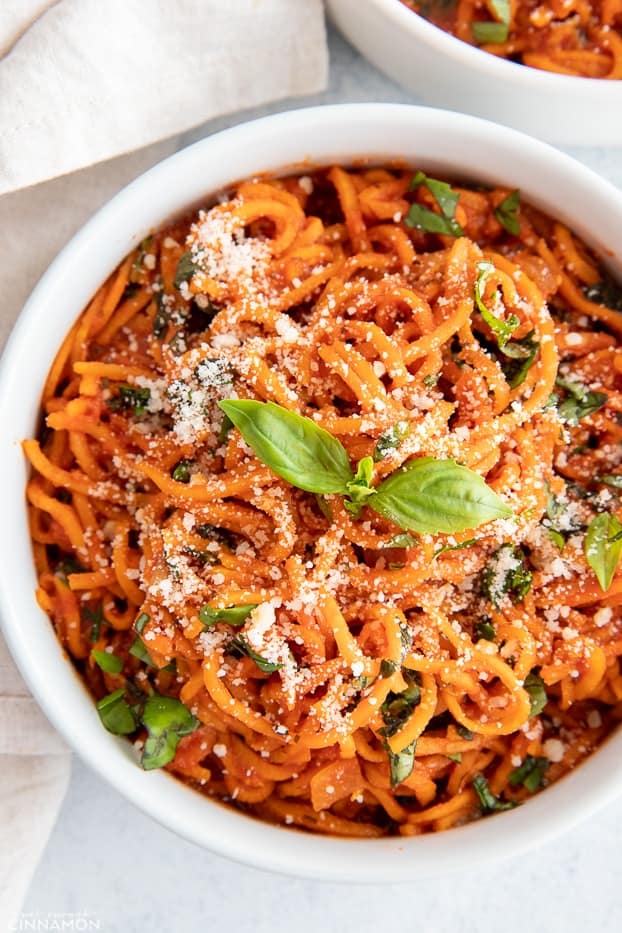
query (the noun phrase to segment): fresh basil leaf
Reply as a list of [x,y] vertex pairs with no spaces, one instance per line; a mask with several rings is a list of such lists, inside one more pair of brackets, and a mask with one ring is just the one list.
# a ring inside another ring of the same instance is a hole
[[455,213],[459,198],[459,194],[453,190],[449,184],[427,176],[419,170],[414,176],[409,187],[410,191],[423,184],[433,196],[441,212],[440,215],[421,204],[412,204],[404,221],[408,227],[415,227],[427,232],[457,237],[465,235],[463,229],[455,219]]
[[483,619],[477,622],[475,626],[475,635],[477,640],[481,640],[494,641],[496,637],[496,630],[493,624],[489,620]]
[[253,650],[243,636],[236,636],[230,643],[228,649],[246,656],[250,658],[262,672],[270,674],[282,668],[282,663],[270,661]]
[[529,591],[532,583],[533,573],[527,568],[525,555],[520,547],[505,542],[493,553],[487,565],[482,572],[480,582],[482,594],[490,601],[495,608],[499,609],[501,601],[505,595],[509,595],[515,603],[520,603]]
[[472,36],[479,45],[503,43],[507,41],[509,33],[509,28],[507,24],[496,22],[481,22],[475,21],[471,23]]
[[226,608],[214,608],[206,605],[201,608],[199,612],[199,618],[202,624],[207,627],[212,627],[219,623],[225,623],[237,627],[243,625],[252,611],[256,608],[257,604],[247,604]]
[[601,476],[595,477],[594,481],[600,483],[605,484],[614,488],[618,489],[622,489],[622,475],[616,474],[606,474]]
[[515,236],[519,236],[520,232],[520,223],[518,217],[518,211],[520,199],[520,191],[516,189],[502,201],[499,204],[494,211],[494,215],[497,220],[506,231]]
[[472,785],[478,799],[480,807],[483,813],[497,812],[512,809],[518,805],[513,801],[502,801],[492,793],[485,777],[481,774],[478,774],[473,778]]
[[534,363],[540,348],[540,342],[533,339],[534,333],[533,329],[525,337],[515,341],[509,341],[499,348],[508,360],[500,364],[510,388],[516,388],[524,382],[528,371]]
[[174,287],[179,290],[183,282],[188,282],[199,269],[193,258],[191,251],[187,251],[180,257],[177,268],[175,277],[173,283]]
[[150,615],[144,612],[137,617],[137,618],[134,624],[135,631],[140,635],[144,629],[146,625],[150,620]]
[[421,694],[418,673],[403,667],[402,673],[407,685],[406,689],[400,693],[390,692],[381,706],[381,710],[384,726],[379,730],[380,734],[386,737],[390,737],[400,730],[410,718],[413,711],[420,702]]
[[520,324],[519,318],[512,313],[505,319],[500,319],[487,308],[483,299],[486,279],[495,267],[490,261],[480,261],[476,266],[478,272],[474,289],[475,301],[482,318],[497,338],[498,345],[501,350],[505,347],[513,333]]
[[185,459],[178,462],[172,473],[172,478],[174,481],[186,484],[190,481],[191,475],[191,469],[194,465],[194,461],[192,460]]
[[385,746],[389,758],[391,787],[395,788],[409,777],[413,770],[417,740],[415,740],[398,753],[393,753],[387,743]]
[[124,664],[123,659],[111,653],[101,650],[92,650],[91,654],[94,660],[100,668],[103,671],[110,674],[118,674],[122,669]]
[[97,702],[96,706],[101,722],[108,731],[114,734],[121,735],[131,734],[136,731],[138,724],[136,716],[124,697],[125,689],[121,688],[104,697]]
[[509,782],[514,786],[518,786],[522,784],[527,790],[533,793],[542,785],[545,773],[550,765],[550,761],[545,757],[535,757],[528,754],[522,764],[511,772],[509,776]]
[[606,404],[608,397],[605,393],[589,390],[579,382],[558,376],[555,384],[566,391],[568,395],[562,402],[558,402],[557,408],[560,418],[568,424],[576,426],[581,419],[590,415],[597,411]]
[[118,411],[124,409],[131,409],[134,416],[139,416],[145,413],[150,399],[150,389],[126,385],[118,385],[118,394],[109,399],[106,403],[109,410]]
[[465,541],[455,545],[445,545],[436,550],[433,555],[433,559],[435,559],[442,554],[447,552],[459,550],[464,549],[473,545],[477,543],[477,538],[472,538]]
[[615,514],[601,513],[594,518],[589,524],[584,541],[584,551],[587,562],[594,572],[603,591],[607,591],[611,584],[622,555],[622,525]]
[[544,682],[535,668],[526,677],[523,685],[530,698],[530,718],[537,716],[543,711],[548,701]]
[[231,420],[259,459],[285,480],[298,488],[311,492],[323,494],[338,493],[347,494],[347,484],[354,479],[347,452],[339,441],[308,418],[299,415],[271,402],[263,403],[251,400],[225,400],[218,403],[220,407]]
[[398,422],[378,438],[373,453],[373,458],[374,462],[378,462],[382,460],[393,450],[399,448],[400,444],[410,434],[410,425],[406,420]]
[[453,533],[476,527],[492,520],[512,516],[512,511],[486,483],[479,475],[451,460],[438,460],[427,457],[411,461],[390,476],[376,488],[376,495],[368,499],[368,505],[373,509],[402,528],[423,533]]
[[383,548],[407,548],[419,546],[419,541],[410,534],[405,532],[405,533],[396,534],[385,543],[383,544]]
[[510,0],[491,0],[491,6],[498,21],[507,24],[509,24],[511,20],[511,4]]
[[198,727],[199,722],[179,700],[169,697],[153,694],[147,700],[143,709],[141,720],[149,735],[144,744],[141,762],[143,769],[150,770],[162,767],[174,758],[180,738],[190,734]]

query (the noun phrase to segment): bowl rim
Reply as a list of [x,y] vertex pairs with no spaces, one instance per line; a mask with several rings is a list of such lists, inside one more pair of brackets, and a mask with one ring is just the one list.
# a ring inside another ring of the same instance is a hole
[[[312,835],[258,821],[204,797],[165,773],[144,772],[136,766],[131,743],[108,734],[100,725],[93,702],[62,651],[47,617],[35,604],[32,559],[24,561],[25,519],[23,484],[27,474],[18,441],[35,426],[44,374],[24,390],[25,401],[13,411],[32,354],[51,359],[67,330],[98,285],[98,269],[109,271],[144,235],[153,214],[162,224],[172,212],[165,204],[173,203],[179,213],[192,202],[183,192],[199,190],[198,174],[205,201],[223,188],[215,179],[219,172],[232,184],[228,160],[237,152],[250,163],[264,147],[299,153],[295,159],[270,155],[272,172],[329,163],[335,139],[342,138],[351,162],[361,161],[356,139],[364,137],[367,156],[373,164],[391,156],[370,156],[384,128],[400,139],[442,132],[514,156],[521,173],[536,165],[552,177],[562,172],[563,184],[573,185],[622,224],[622,191],[570,157],[515,130],[463,114],[403,104],[348,104],[288,111],[234,126],[197,142],[162,161],[130,183],[96,213],[58,254],[28,299],[10,337],[0,363],[0,442],[4,443],[8,483],[0,484],[0,508],[6,520],[0,526],[0,619],[7,643],[30,689],[51,722],[85,762],[129,800],[165,826],[214,852],[264,869],[316,879],[369,883],[410,881],[477,866],[517,854],[546,841],[614,799],[622,792],[621,731],[611,737],[577,769],[522,807],[451,831],[409,839],[397,837],[363,841]],[[68,308],[60,321],[48,312],[55,306]],[[403,142],[411,162],[416,159],[414,142]],[[74,272],[85,263],[93,268],[81,277]],[[135,210],[144,218],[136,228],[131,221]],[[306,151],[304,139],[312,139],[316,150]],[[48,328],[51,350],[40,336]],[[615,261],[622,275],[622,254]],[[75,297],[65,301],[68,287]],[[595,230],[587,238],[598,241]]]
[[[607,95],[615,100],[619,97],[622,101],[622,80],[565,75],[524,65],[492,54],[475,45],[471,45],[439,27],[407,7],[399,0],[366,0],[394,23],[395,27],[412,33],[441,54],[452,58],[469,70],[527,87],[531,91],[564,91],[571,93],[579,91]],[[341,0],[328,0],[328,7],[340,5]]]

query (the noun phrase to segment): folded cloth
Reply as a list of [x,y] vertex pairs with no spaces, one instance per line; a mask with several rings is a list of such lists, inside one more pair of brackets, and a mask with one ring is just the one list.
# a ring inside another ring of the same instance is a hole
[[214,117],[278,99],[316,92],[326,87],[327,53],[321,0],[105,0],[1,0],[0,13],[0,194],[36,183],[112,157],[184,131]]
[[70,771],[70,753],[62,739],[53,731],[27,690],[8,654],[5,644],[0,635],[0,774],[0,810],[2,830],[0,845],[0,929],[18,929],[13,924],[40,856],[46,844],[66,790]]

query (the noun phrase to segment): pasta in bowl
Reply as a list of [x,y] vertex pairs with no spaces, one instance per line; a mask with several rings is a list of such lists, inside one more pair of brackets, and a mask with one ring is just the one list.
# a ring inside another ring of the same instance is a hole
[[[356,170],[331,157],[329,167],[229,185],[216,201],[159,228],[123,259],[77,318],[52,366],[43,394],[46,430],[23,445],[34,469],[28,487],[40,602],[98,703],[88,728],[133,738],[122,753],[124,779],[151,781],[162,767],[193,788],[160,776],[186,806],[221,814],[311,852],[323,837],[413,836],[453,827],[451,837],[483,829],[482,815],[513,808],[506,825],[577,776],[607,749],[557,784],[613,730],[618,720],[617,562],[620,554],[616,496],[618,299],[613,279],[565,223],[551,219],[511,185],[474,186],[418,161],[410,168],[392,168],[386,158]],[[226,812],[207,803],[204,795],[226,802]],[[319,834],[291,833],[269,823]]]

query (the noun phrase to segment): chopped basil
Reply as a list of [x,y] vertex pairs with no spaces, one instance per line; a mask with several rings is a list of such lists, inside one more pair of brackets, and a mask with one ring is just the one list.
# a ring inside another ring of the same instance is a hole
[[595,477],[594,481],[600,483],[605,484],[617,489],[622,489],[622,475],[616,474],[606,474],[601,476]]
[[483,813],[508,810],[514,808],[517,804],[513,801],[502,801],[492,793],[485,777],[481,774],[478,774],[473,778],[472,785],[478,799],[480,807]]
[[525,555],[522,549],[513,544],[502,544],[491,557],[481,576],[481,586],[482,594],[498,609],[504,596],[509,595],[515,603],[521,603],[531,588],[533,573],[527,568]]
[[148,732],[148,737],[144,744],[141,760],[142,766],[146,771],[162,767],[174,758],[180,738],[190,734],[198,727],[199,722],[179,700],[169,697],[153,694],[147,700],[143,709],[141,720]]
[[124,664],[123,659],[111,653],[100,650],[92,650],[91,654],[94,660],[103,672],[111,674],[118,674],[122,669]]
[[544,682],[537,671],[534,669],[526,677],[523,685],[530,698],[530,718],[537,716],[543,711],[548,701]]
[[134,624],[134,628],[138,634],[141,634],[144,629],[146,625],[150,620],[150,615],[144,612],[137,617],[137,618]]
[[518,388],[525,380],[527,373],[533,364],[539,351],[540,343],[533,339],[534,331],[532,330],[523,338],[513,341],[509,341],[499,348],[507,359],[501,366],[510,388]]
[[230,418],[225,414],[219,432],[218,437],[218,441],[220,447],[226,442],[231,431],[234,426]]
[[607,278],[595,284],[583,287],[583,292],[588,300],[602,305],[610,309],[618,311],[622,311],[622,287],[611,279]]
[[455,545],[445,545],[436,550],[433,555],[433,559],[435,559],[442,554],[446,552],[460,550],[471,546],[477,543],[477,538],[472,538],[465,541]]
[[478,309],[483,319],[496,337],[499,349],[503,350],[513,333],[520,324],[519,318],[512,313],[505,319],[498,318],[495,314],[486,307],[483,297],[487,277],[496,268],[490,261],[480,261],[476,267],[478,272],[474,289],[475,301]]
[[190,481],[191,473],[191,469],[194,465],[194,461],[192,460],[185,459],[178,462],[172,473],[172,478],[174,481],[186,484]]
[[110,410],[117,411],[123,409],[131,409],[133,414],[138,417],[146,412],[150,397],[150,389],[146,387],[145,388],[126,385],[118,385],[118,394],[107,401],[107,405]]
[[272,673],[278,670],[283,666],[281,662],[272,662],[262,656],[253,650],[245,639],[241,635],[236,637],[229,643],[228,650],[244,655],[250,658],[263,673]]
[[187,251],[180,257],[173,283],[174,287],[179,290],[182,284],[189,281],[198,270],[198,267],[193,258],[191,251]]
[[520,223],[518,217],[518,210],[520,199],[520,191],[516,189],[502,201],[499,204],[494,211],[494,215],[497,220],[506,231],[515,236],[519,236],[520,232]]
[[493,624],[489,620],[483,619],[477,622],[475,626],[475,635],[477,640],[481,640],[494,641],[496,637],[496,630]]
[[219,623],[225,623],[234,626],[242,626],[252,611],[256,608],[257,604],[247,604],[226,608],[215,608],[205,605],[199,612],[199,618],[202,624],[207,627],[212,627]]
[[62,558],[55,566],[55,575],[59,577],[65,584],[68,584],[68,576],[74,574],[85,572],[83,567],[81,565],[75,558],[67,556]]
[[461,724],[457,724],[456,729],[457,733],[466,741],[472,741],[474,737],[474,733],[466,727]]
[[91,642],[97,642],[100,636],[101,628],[102,624],[107,624],[103,614],[103,604],[99,603],[94,611],[86,607],[82,608],[83,618],[90,624],[90,638]]
[[407,548],[419,546],[419,541],[412,535],[406,532],[395,535],[382,545],[385,548]]
[[394,788],[407,779],[413,771],[417,740],[415,740],[398,753],[393,753],[387,743],[385,746],[389,758],[391,787]]
[[429,388],[432,388],[436,386],[440,377],[440,374],[430,374],[424,377],[423,382],[424,385]]
[[594,572],[603,591],[607,591],[611,584],[622,555],[622,525],[615,514],[601,513],[594,518],[590,523],[587,530],[584,543],[584,551],[587,562]]
[[459,753],[454,753],[452,754],[446,753],[445,756],[455,763],[461,763],[462,759],[462,753],[458,752]]
[[507,24],[496,22],[481,22],[475,21],[471,23],[472,36],[479,45],[503,43],[507,40],[509,33],[509,28]]
[[390,737],[400,730],[410,718],[413,711],[420,702],[421,694],[419,683],[419,674],[407,668],[403,668],[402,673],[407,685],[406,689],[400,693],[390,692],[381,707],[382,718],[385,726],[379,730],[380,734],[386,737]]
[[527,790],[533,793],[542,785],[545,773],[550,765],[550,761],[545,757],[535,757],[528,754],[522,764],[511,772],[509,776],[509,782],[514,786],[518,786],[522,784]]
[[423,184],[434,198],[441,213],[439,214],[420,204],[412,204],[404,221],[407,226],[417,228],[427,232],[457,237],[463,236],[464,232],[461,226],[455,219],[455,213],[459,198],[459,194],[453,190],[449,184],[426,176],[424,172],[418,171],[413,178],[410,185],[410,191]]
[[389,659],[383,659],[381,662],[379,675],[383,680],[393,675],[397,670],[399,666],[397,662]]
[[557,546],[560,552],[564,549],[566,542],[564,535],[560,532],[552,528],[545,526],[549,537],[552,542]]
[[114,734],[121,735],[131,734],[136,731],[138,723],[135,713],[124,698],[125,688],[121,688],[104,697],[97,702],[96,706],[101,722],[108,731]]
[[579,382],[557,375],[556,385],[569,393],[563,401],[557,403],[557,408],[560,418],[568,424],[576,426],[581,419],[597,411],[606,404],[608,397],[605,393],[589,390]]
[[511,544],[505,543],[493,553],[488,564],[481,574],[481,592],[497,610],[504,595],[509,595],[515,603],[520,603],[529,591],[532,583],[533,574],[526,564],[526,558],[522,548]]
[[399,448],[400,444],[410,433],[410,426],[408,422],[404,421],[398,422],[378,438],[373,453],[373,458],[374,462],[378,462],[382,460],[393,450]]
[[168,327],[170,320],[170,313],[164,301],[164,292],[160,291],[156,293],[155,299],[156,309],[153,321],[152,330],[153,334],[157,339],[161,339],[164,335]]
[[150,655],[146,646],[140,637],[136,637],[129,650],[130,654],[146,665],[164,673],[174,673],[176,669],[176,665],[175,658],[164,667],[160,668],[155,664]]

